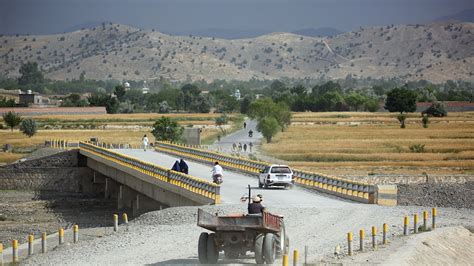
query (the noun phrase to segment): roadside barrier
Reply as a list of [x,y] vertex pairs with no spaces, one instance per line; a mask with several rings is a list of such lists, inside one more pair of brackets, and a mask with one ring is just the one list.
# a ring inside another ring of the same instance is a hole
[[113,228],[114,232],[118,232],[118,216],[119,215],[115,214],[113,216]]
[[29,235],[28,238],[28,256],[30,256],[34,254],[34,244],[33,246],[34,237],[33,235]]
[[100,147],[90,143],[80,142],[79,145],[80,150],[91,153],[142,173],[148,175],[175,186],[199,195],[210,200],[215,204],[219,204],[221,200],[220,193],[220,186],[208,181],[168,169],[131,157]]
[[126,225],[128,225],[128,218],[127,213],[123,213],[122,217],[123,219],[123,223]]
[[74,225],[73,228],[73,243],[77,243],[79,239],[79,230],[78,225]]
[[12,240],[12,262],[14,263],[18,262],[18,240]]
[[282,260],[282,266],[288,266],[288,255],[286,254],[284,254]]
[[3,256],[3,245],[4,244],[0,243],[0,265],[3,266],[3,261],[4,263]]
[[59,245],[65,244],[64,243],[64,230],[63,228],[59,228],[58,235]]
[[432,229],[433,231],[436,227],[435,221],[436,223],[437,210],[438,209],[434,208],[432,210]]
[[44,231],[44,233],[42,233],[41,242],[42,249],[42,253],[46,253],[47,251],[47,235]]
[[298,264],[299,258],[299,254],[298,250],[295,249],[293,253],[293,266],[297,266]]
[[[377,203],[377,190],[376,186],[367,183],[349,180],[329,175],[305,171],[294,169],[294,180],[296,184],[323,192],[365,203]],[[155,143],[155,148],[159,151],[176,155],[207,163],[212,163],[217,161],[224,167],[254,175],[260,173],[265,167],[270,165],[269,163],[250,160],[243,158],[226,155],[211,151],[189,147],[185,145],[162,141]],[[396,191],[395,193],[395,203],[396,201]]]
[[[348,231],[347,236],[347,255],[351,256],[354,254],[353,247],[353,233]],[[372,250],[376,250],[378,246],[377,239],[377,227],[372,225],[371,229],[372,243]],[[359,229],[359,237],[360,245],[359,252],[363,252],[366,250],[365,245],[365,233],[364,229]],[[382,245],[388,244],[388,224],[383,222],[382,231]],[[403,220],[403,236],[409,235],[409,228],[408,230],[409,222],[409,217],[404,215]],[[429,231],[429,229],[427,223],[429,216],[429,211],[423,211],[424,223],[420,232]],[[419,232],[418,227],[418,214],[413,214],[414,224],[413,233],[415,234]],[[432,217],[436,217],[436,208],[432,208]],[[435,225],[434,221],[430,230],[434,230],[436,225]]]

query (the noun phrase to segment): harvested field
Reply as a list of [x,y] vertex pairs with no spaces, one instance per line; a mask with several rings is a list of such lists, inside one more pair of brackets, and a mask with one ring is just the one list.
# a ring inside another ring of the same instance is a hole
[[[422,127],[420,118],[411,116],[405,129],[400,128],[394,114],[386,113],[295,113],[292,121],[305,121],[305,124],[294,123],[284,132],[277,134],[272,143],[263,145],[263,152],[287,161],[296,167],[316,171],[336,174],[357,174],[362,175],[382,173],[427,174],[469,174],[474,172],[474,112],[465,113],[450,113],[448,117],[442,118],[432,118],[428,129]],[[423,149],[415,151],[417,145]]]

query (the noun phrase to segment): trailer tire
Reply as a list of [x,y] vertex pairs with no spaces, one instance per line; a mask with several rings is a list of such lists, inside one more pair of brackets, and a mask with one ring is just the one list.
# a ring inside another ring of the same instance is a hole
[[215,235],[216,234],[212,233],[208,235],[207,242],[207,263],[212,264],[216,264],[218,260],[219,255],[219,251],[215,241]]
[[263,251],[266,265],[267,264],[273,264],[276,258],[276,253],[277,247],[275,238],[274,234],[270,233],[266,233],[265,236],[263,246]]
[[264,234],[260,234],[255,238],[254,245],[255,260],[257,264],[264,264],[265,261],[264,256],[263,248],[264,238]]
[[278,232],[275,236],[276,243],[277,247],[276,256],[278,258],[284,255],[288,255],[289,251],[289,239],[286,233],[285,226],[285,225],[282,219],[280,223],[280,232]]
[[203,233],[200,234],[198,244],[198,254],[199,262],[202,264],[206,264],[208,263],[207,254],[207,249],[208,233],[203,232]]

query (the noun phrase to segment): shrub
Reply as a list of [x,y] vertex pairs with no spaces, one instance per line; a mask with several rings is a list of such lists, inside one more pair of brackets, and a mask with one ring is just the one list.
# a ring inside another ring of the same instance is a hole
[[424,128],[428,128],[429,121],[429,117],[427,115],[423,115],[422,119],[422,123]]
[[21,122],[20,127],[21,132],[29,137],[31,137],[36,134],[37,130],[37,125],[35,120],[28,118],[26,119],[25,119]]
[[410,146],[409,147],[410,151],[417,153],[423,153],[424,151],[424,149],[425,145],[423,144],[415,144]]
[[407,115],[403,113],[402,113],[398,115],[397,114],[397,119],[400,123],[400,128],[404,128],[406,127],[405,125],[405,121],[407,117]]
[[3,114],[3,119],[7,126],[13,131],[13,129],[21,123],[22,119],[20,115],[15,113],[15,112],[10,111],[7,113]]
[[437,117],[442,117],[447,116],[447,112],[445,108],[444,104],[437,102],[438,103],[434,103],[428,108],[424,111],[423,110],[422,115],[432,116]]

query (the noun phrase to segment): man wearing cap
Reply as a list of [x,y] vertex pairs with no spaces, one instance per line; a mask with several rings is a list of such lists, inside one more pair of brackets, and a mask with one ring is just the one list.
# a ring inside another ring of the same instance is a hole
[[251,214],[260,214],[263,212],[264,208],[262,204],[261,203],[261,198],[257,195],[256,195],[252,197],[252,204],[251,202],[248,206],[248,213]]

